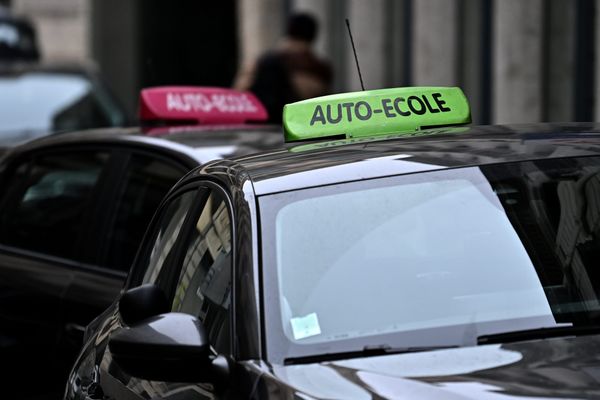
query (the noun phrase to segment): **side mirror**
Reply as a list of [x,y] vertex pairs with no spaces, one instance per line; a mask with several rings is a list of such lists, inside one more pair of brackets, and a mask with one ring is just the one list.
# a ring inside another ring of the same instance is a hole
[[130,289],[123,294],[119,301],[119,311],[123,322],[127,325],[133,325],[141,321],[170,311],[170,307],[166,295],[160,287],[152,284],[142,285],[142,286]]
[[213,359],[210,355],[210,348],[207,336],[201,322],[191,315],[179,313],[167,313],[146,320],[130,328],[122,328],[111,335],[108,345],[114,361],[128,374],[144,379],[159,381],[184,382],[192,382],[205,381],[209,378]]

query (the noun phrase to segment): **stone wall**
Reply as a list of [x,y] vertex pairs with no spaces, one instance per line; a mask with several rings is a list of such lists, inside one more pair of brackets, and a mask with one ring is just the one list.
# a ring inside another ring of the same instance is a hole
[[14,13],[29,18],[33,23],[37,31],[38,44],[44,61],[53,62],[87,62],[90,58],[90,0],[11,0],[11,8]]
[[[299,10],[313,12],[322,24],[321,36],[316,44],[317,51],[331,60],[336,70],[335,92],[360,89],[344,21],[350,17],[366,88],[414,85],[456,85],[462,87],[471,101],[474,123],[510,123],[548,121],[569,121],[577,119],[600,119],[600,67],[600,31],[588,14],[588,9],[596,8],[596,21],[600,21],[600,0],[327,0],[287,0],[288,7],[272,8],[270,4],[273,0],[238,0],[244,11],[252,3],[252,12],[240,12],[241,24],[252,25],[251,20],[266,15],[284,22],[288,11]],[[282,24],[253,24],[261,29],[260,35],[246,33],[240,36],[242,57],[246,57],[250,41],[253,55],[265,50],[280,33]]]

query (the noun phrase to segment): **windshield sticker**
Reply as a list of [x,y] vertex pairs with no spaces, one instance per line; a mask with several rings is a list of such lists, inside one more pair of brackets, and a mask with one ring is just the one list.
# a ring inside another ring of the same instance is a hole
[[303,317],[299,317],[291,318],[290,322],[292,327],[294,339],[297,340],[321,334],[321,330],[319,325],[318,318],[316,313],[311,313]]

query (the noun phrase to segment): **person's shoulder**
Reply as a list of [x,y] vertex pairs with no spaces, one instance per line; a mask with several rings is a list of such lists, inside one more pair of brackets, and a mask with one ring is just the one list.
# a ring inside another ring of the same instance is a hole
[[284,59],[284,55],[282,52],[275,50],[268,50],[259,57],[257,61],[257,66],[260,68],[277,66],[282,64]]
[[259,62],[264,61],[269,61],[277,59],[281,59],[283,55],[282,52],[276,49],[271,49],[262,53],[260,57],[258,59]]
[[331,81],[333,78],[333,67],[330,61],[325,58],[320,56],[313,52],[314,62],[315,65],[320,72],[321,76],[323,76],[327,81]]
[[323,68],[328,70],[331,73],[333,69],[332,63],[327,59],[322,57],[317,57],[317,59],[320,64]]

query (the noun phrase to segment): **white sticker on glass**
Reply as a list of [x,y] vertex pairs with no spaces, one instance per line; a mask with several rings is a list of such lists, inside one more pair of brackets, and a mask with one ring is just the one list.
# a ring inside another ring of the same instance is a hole
[[294,339],[297,340],[321,334],[321,330],[319,325],[318,318],[316,313],[311,313],[305,316],[299,317],[291,318],[290,323],[291,323]]

